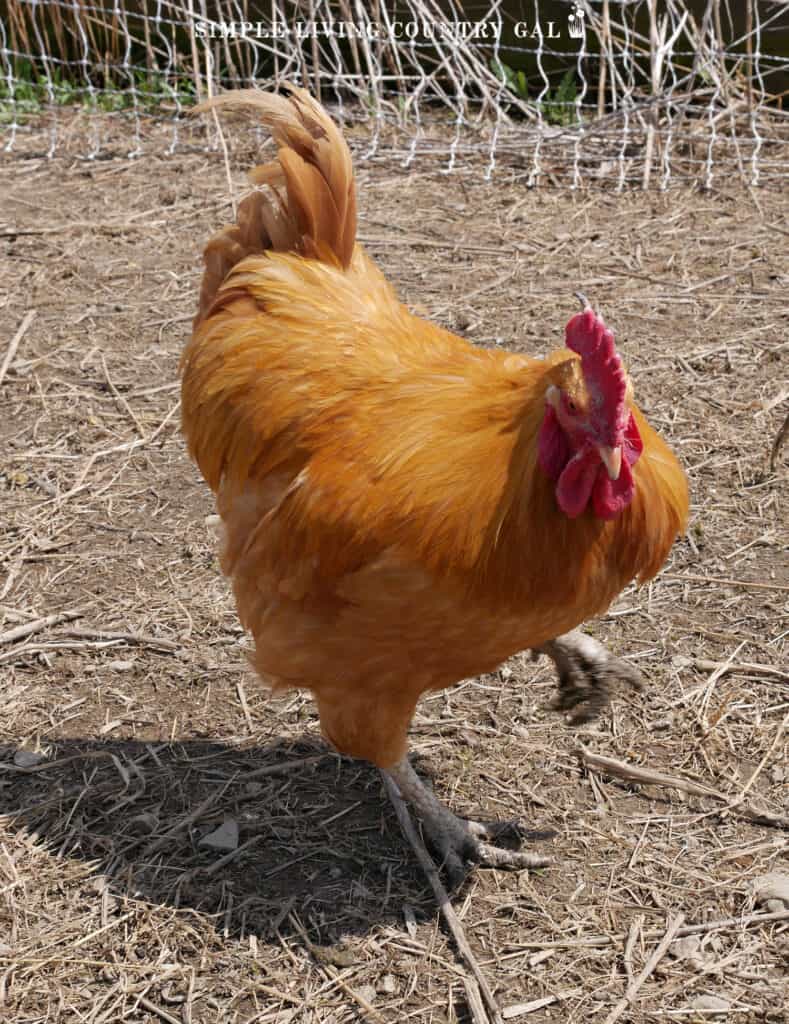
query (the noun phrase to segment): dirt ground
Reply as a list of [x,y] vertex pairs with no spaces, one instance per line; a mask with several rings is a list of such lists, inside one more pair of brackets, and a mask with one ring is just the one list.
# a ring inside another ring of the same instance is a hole
[[[20,328],[26,327],[0,386],[0,680],[0,1017],[9,1024],[40,1022],[447,1022],[479,1021],[468,972],[374,770],[326,751],[307,695],[269,696],[246,666],[243,635],[205,523],[213,499],[186,456],[179,432],[177,363],[195,306],[201,245],[231,209],[222,154],[199,149],[167,155],[165,130],[150,126],[146,157],[86,161],[78,138],[48,162],[46,133],[26,135],[0,168],[3,355]],[[789,195],[769,191],[614,193],[525,188],[516,170],[501,169],[489,185],[469,170],[447,176],[425,167],[407,172],[381,149],[374,162],[359,163],[360,235],[406,300],[479,343],[539,354],[558,346],[581,287],[615,327],[643,409],[681,457],[692,483],[692,524],[656,582],[625,592],[592,632],[638,665],[649,681],[645,694],[623,694],[599,723],[573,731],[548,707],[556,685],[550,665],[515,656],[497,672],[423,701],[411,732],[416,765],[457,812],[514,818],[557,835],[539,845],[555,863],[530,875],[478,870],[452,898],[466,935],[507,1021],[603,1022],[682,913],[685,926],[703,926],[657,963],[619,1020],[789,1021],[789,901],[763,905],[755,879],[772,871],[789,874],[786,816],[788,804],[787,449],[768,471],[770,449],[788,410]],[[723,799],[589,771],[575,754],[580,742],[592,751],[716,789]],[[224,823],[238,827],[238,845],[225,852],[200,843]],[[238,184],[251,147],[241,139],[230,154]]]

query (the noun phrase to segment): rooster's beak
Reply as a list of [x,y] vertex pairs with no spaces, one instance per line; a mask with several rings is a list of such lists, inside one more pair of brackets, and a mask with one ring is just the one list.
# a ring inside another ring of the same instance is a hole
[[622,447],[618,446],[614,448],[607,446],[599,445],[597,449],[601,459],[611,480],[617,480],[620,474],[622,457]]

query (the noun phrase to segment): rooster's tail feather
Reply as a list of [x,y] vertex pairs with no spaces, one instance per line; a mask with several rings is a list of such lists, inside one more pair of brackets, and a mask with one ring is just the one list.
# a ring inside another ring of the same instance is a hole
[[204,252],[205,267],[195,327],[204,319],[216,298],[218,290],[233,267],[244,258],[268,250],[292,252],[347,267],[351,259],[356,235],[356,198],[351,156],[344,138],[322,107],[305,91],[291,86],[289,97],[248,89],[225,93],[196,107],[197,112],[220,106],[256,110],[264,126],[269,129],[278,147],[277,158],[252,170],[249,176],[256,188],[238,207],[237,223],[220,230],[208,243]]

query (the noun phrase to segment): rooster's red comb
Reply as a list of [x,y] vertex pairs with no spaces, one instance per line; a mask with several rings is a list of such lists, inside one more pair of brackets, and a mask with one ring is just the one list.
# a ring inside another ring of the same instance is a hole
[[581,357],[582,371],[590,398],[590,418],[602,437],[606,437],[611,445],[621,444],[628,418],[625,401],[627,382],[625,371],[615,346],[613,332],[606,327],[601,316],[597,315],[584,299],[585,309],[571,318],[566,327],[566,346]]

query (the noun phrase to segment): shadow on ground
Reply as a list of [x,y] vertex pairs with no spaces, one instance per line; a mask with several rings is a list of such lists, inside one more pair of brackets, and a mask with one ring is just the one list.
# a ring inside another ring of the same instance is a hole
[[[73,739],[52,744],[47,761],[24,767],[24,755],[9,746],[0,747],[0,810],[14,826],[35,833],[55,856],[93,861],[114,893],[216,916],[217,927],[223,934],[274,939],[304,928],[310,941],[327,947],[344,935],[361,934],[388,920],[402,925],[404,905],[418,917],[434,911],[431,897],[401,834],[376,770],[365,764],[344,759],[313,742],[245,748],[202,741],[154,743]],[[237,847],[218,851],[200,842],[226,822],[238,825]]]

